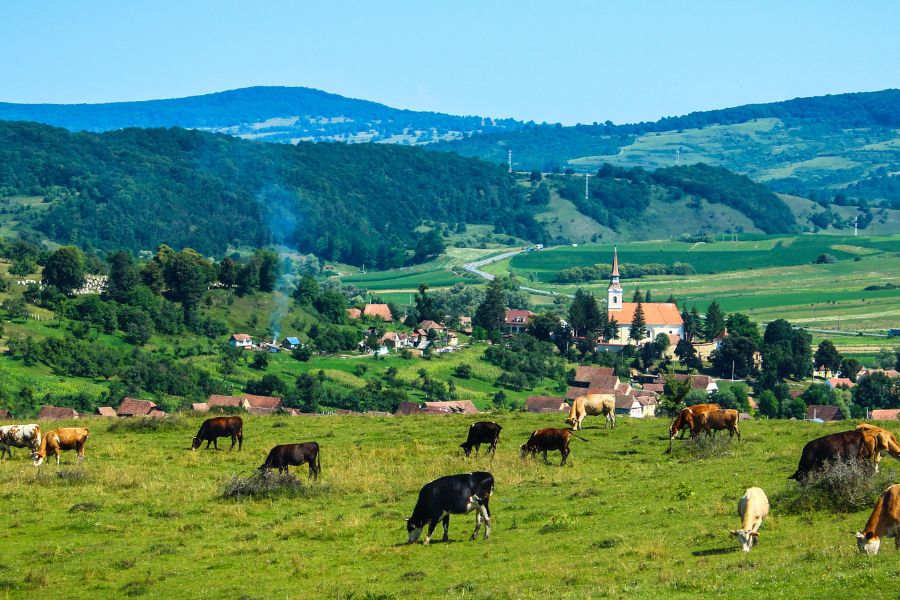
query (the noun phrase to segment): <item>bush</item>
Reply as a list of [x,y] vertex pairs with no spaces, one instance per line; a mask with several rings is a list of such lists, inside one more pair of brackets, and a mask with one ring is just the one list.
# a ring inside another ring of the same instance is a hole
[[116,418],[109,426],[107,431],[111,433],[122,432],[145,433],[151,433],[182,430],[186,428],[187,424],[181,417],[175,416],[167,416],[162,418],[150,417]]
[[719,431],[716,436],[702,434],[697,437],[692,439],[686,444],[686,448],[692,460],[698,459],[701,460],[731,456],[733,453],[733,447],[727,431]]
[[311,497],[323,493],[326,489],[324,485],[307,483],[288,473],[280,474],[273,471],[257,471],[249,477],[243,478],[238,475],[233,476],[226,484],[222,493],[223,498],[230,499],[241,499],[245,498],[254,499],[270,498],[282,496],[299,497]]
[[876,474],[870,462],[853,458],[847,459],[838,458],[825,464],[824,468],[809,474],[805,479],[776,497],[776,502],[780,510],[786,513],[799,513],[817,510],[827,510],[835,512],[853,512],[871,508],[877,498],[887,486],[895,482],[896,474],[893,470],[885,469]]

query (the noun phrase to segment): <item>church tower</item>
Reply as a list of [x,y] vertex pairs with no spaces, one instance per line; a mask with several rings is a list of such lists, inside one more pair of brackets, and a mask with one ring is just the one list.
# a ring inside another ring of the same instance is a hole
[[608,311],[614,311],[622,310],[623,292],[619,282],[619,273],[617,253],[617,247],[614,247],[614,253],[611,276],[611,282],[608,289]]

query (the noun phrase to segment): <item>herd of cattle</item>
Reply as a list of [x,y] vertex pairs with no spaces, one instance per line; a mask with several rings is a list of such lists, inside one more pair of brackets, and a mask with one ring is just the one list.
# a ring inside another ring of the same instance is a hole
[[[494,490],[494,476],[487,472],[474,472],[442,477],[428,483],[421,489],[411,517],[407,521],[408,543],[417,542],[424,528],[429,527],[423,543],[428,544],[438,523],[443,523],[443,540],[448,541],[450,515],[476,512],[475,529],[470,539],[475,540],[483,523],[485,540],[490,536],[491,527],[490,498]],[[877,472],[883,452],[900,460],[900,445],[889,430],[863,423],[853,430],[831,434],[813,440],[804,445],[797,471],[789,477],[801,481],[835,459],[868,461]],[[78,462],[84,458],[84,448],[90,433],[89,429],[78,427],[54,429],[43,433],[37,424],[0,426],[0,461],[6,455],[12,458],[11,447],[30,449],[35,466],[40,466],[46,459],[48,452],[56,456],[58,466],[62,451],[75,450]],[[614,399],[590,395],[577,398],[566,421],[571,428],[544,428],[535,430],[520,448],[521,458],[542,452],[545,463],[549,451],[560,451],[562,466],[570,454],[569,442],[572,437],[581,438],[572,432],[581,429],[586,415],[604,415],[608,425],[615,427]],[[900,550],[900,484],[893,484],[879,497],[863,531],[856,533],[859,552],[870,555],[877,554],[882,537],[894,537],[896,547]],[[715,404],[701,404],[682,409],[669,429],[670,451],[677,435],[690,432],[692,438],[726,429],[740,440],[738,412]],[[769,503],[764,490],[751,486],[737,503],[742,529],[731,531],[745,552],[758,542],[760,527],[769,511]],[[273,446],[259,470],[287,472],[290,466],[308,465],[310,479],[317,479],[321,471],[318,442]],[[237,444],[240,451],[243,443],[243,420],[237,416],[209,418],[203,422],[191,445],[195,450],[204,443],[217,449],[217,438],[231,437],[231,450]],[[477,457],[482,445],[486,444],[491,455],[495,453],[502,427],[493,421],[474,422],[469,428],[466,440],[460,446],[468,458],[473,448]]]

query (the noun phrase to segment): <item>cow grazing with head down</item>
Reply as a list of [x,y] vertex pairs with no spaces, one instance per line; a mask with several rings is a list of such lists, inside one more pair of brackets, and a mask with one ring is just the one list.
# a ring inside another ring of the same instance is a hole
[[242,448],[243,434],[242,432],[243,422],[240,416],[228,416],[226,417],[216,417],[207,419],[202,423],[197,435],[193,438],[192,445],[192,450],[199,448],[203,441],[207,441],[206,448],[208,449],[211,442],[216,450],[218,450],[217,441],[218,437],[231,437],[232,443],[229,450],[233,450],[234,445],[237,443],[240,451]]
[[693,421],[693,427],[691,431],[691,437],[696,438],[701,432],[705,432],[709,435],[712,432],[720,430],[728,430],[732,439],[736,434],[740,442],[741,434],[738,426],[739,418],[739,412],[734,409],[719,409],[702,412],[694,416]]
[[682,409],[670,428],[670,440],[674,440],[676,435],[680,432],[683,439],[685,432],[693,430],[694,417],[701,413],[721,409],[720,405],[712,403],[706,404],[698,404]]
[[429,527],[423,544],[429,544],[432,535],[439,521],[443,523],[443,541],[448,541],[450,514],[466,514],[476,510],[476,524],[470,540],[475,540],[482,523],[486,526],[483,539],[488,539],[491,531],[491,514],[489,508],[489,500],[494,488],[494,478],[490,472],[474,472],[465,474],[445,476],[430,482],[421,489],[412,515],[407,521],[408,543],[413,543],[417,541],[424,527]]
[[731,534],[737,537],[744,552],[749,552],[754,545],[758,544],[758,531],[769,511],[769,501],[763,490],[758,487],[752,487],[747,489],[738,503],[738,513],[741,518],[742,526],[741,530],[731,530]]
[[894,484],[886,489],[878,499],[863,532],[856,532],[858,550],[862,553],[868,555],[876,555],[880,548],[881,538],[890,537],[895,537],[895,548],[900,550],[900,484]]
[[319,458],[319,444],[313,441],[304,443],[277,445],[271,449],[263,465],[259,466],[260,471],[277,468],[280,473],[289,471],[289,466],[300,466],[308,462],[309,468],[309,479],[317,479],[321,469]]
[[864,433],[856,430],[830,434],[810,441],[803,448],[797,470],[789,478],[801,481],[811,472],[821,468],[830,461],[837,460],[862,460],[869,461],[873,460],[871,439],[867,441]]
[[77,461],[84,460],[84,446],[90,434],[89,428],[74,427],[55,429],[47,432],[42,436],[41,443],[34,456],[34,466],[40,466],[46,458],[49,451],[56,456],[57,465],[59,465],[62,451],[75,450],[77,454]]
[[469,428],[467,438],[467,440],[459,446],[464,450],[466,457],[470,456],[471,451],[474,446],[477,458],[481,444],[489,444],[488,450],[492,455],[496,452],[496,447],[502,427],[494,422],[486,421],[473,423]]
[[533,432],[527,442],[520,447],[520,456],[524,459],[526,454],[530,454],[533,458],[537,452],[542,452],[545,464],[547,461],[547,451],[559,450],[562,457],[561,466],[565,464],[567,458],[570,453],[569,446],[569,441],[571,437],[575,437],[571,430],[567,429],[551,428],[542,428]]
[[30,449],[33,457],[39,448],[42,440],[41,428],[36,424],[28,424],[26,425],[10,425],[0,427],[0,460],[2,460],[4,451],[12,459],[11,447],[26,448]]
[[565,420],[575,431],[580,430],[583,422],[586,416],[606,416],[605,426],[615,428],[616,423],[615,406],[615,395],[611,394],[589,394],[591,395],[579,396],[573,401],[569,417]]
[[894,436],[893,433],[886,429],[866,423],[861,423],[855,428],[864,435],[865,442],[871,454],[876,473],[879,471],[881,456],[883,453],[887,453],[900,461],[900,444]]

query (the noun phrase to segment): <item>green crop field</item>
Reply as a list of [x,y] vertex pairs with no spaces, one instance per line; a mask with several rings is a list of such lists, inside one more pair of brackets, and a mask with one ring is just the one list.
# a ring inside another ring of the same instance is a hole
[[[672,457],[666,453],[666,419],[620,420],[616,430],[601,429],[597,419],[586,421],[585,441],[572,440],[570,464],[560,468],[558,452],[547,466],[539,460],[520,460],[516,449],[537,426],[562,426],[562,415],[492,415],[504,427],[496,458],[465,459],[457,448],[474,417],[245,417],[244,451],[188,450],[200,419],[187,417],[157,432],[108,431],[112,421],[91,419],[68,423],[91,427],[84,464],[75,466],[73,453],[64,453],[64,462],[35,469],[22,451],[0,465],[4,520],[0,588],[6,597],[99,598],[119,597],[216,598],[619,598],[702,597],[746,598],[748,591],[759,597],[804,598],[831,597],[897,598],[898,551],[888,542],[877,557],[859,556],[852,533],[864,526],[870,509],[848,514],[819,511],[788,514],[780,495],[796,484],[788,480],[805,441],[848,426],[759,420],[742,423],[744,441],[726,446],[724,455],[703,460],[693,457],[685,441]],[[452,516],[449,543],[406,545],[405,519],[411,514],[420,487],[437,476],[474,470],[491,470],[497,483],[491,502],[493,529],[490,540],[468,542],[475,516]],[[304,482],[300,492],[267,499],[224,499],[221,492],[233,475],[249,476],[275,444],[309,440],[321,443],[322,475],[317,483]],[[761,531],[759,547],[743,554],[727,531],[740,527],[735,506],[745,487],[762,486],[773,507]],[[883,471],[897,470],[897,463],[887,458]]]
[[468,280],[446,269],[432,269],[434,270],[412,271],[403,270],[376,272],[341,278],[341,281],[360,287],[372,290],[393,290],[414,289],[423,283],[431,287],[447,287],[459,282]]

